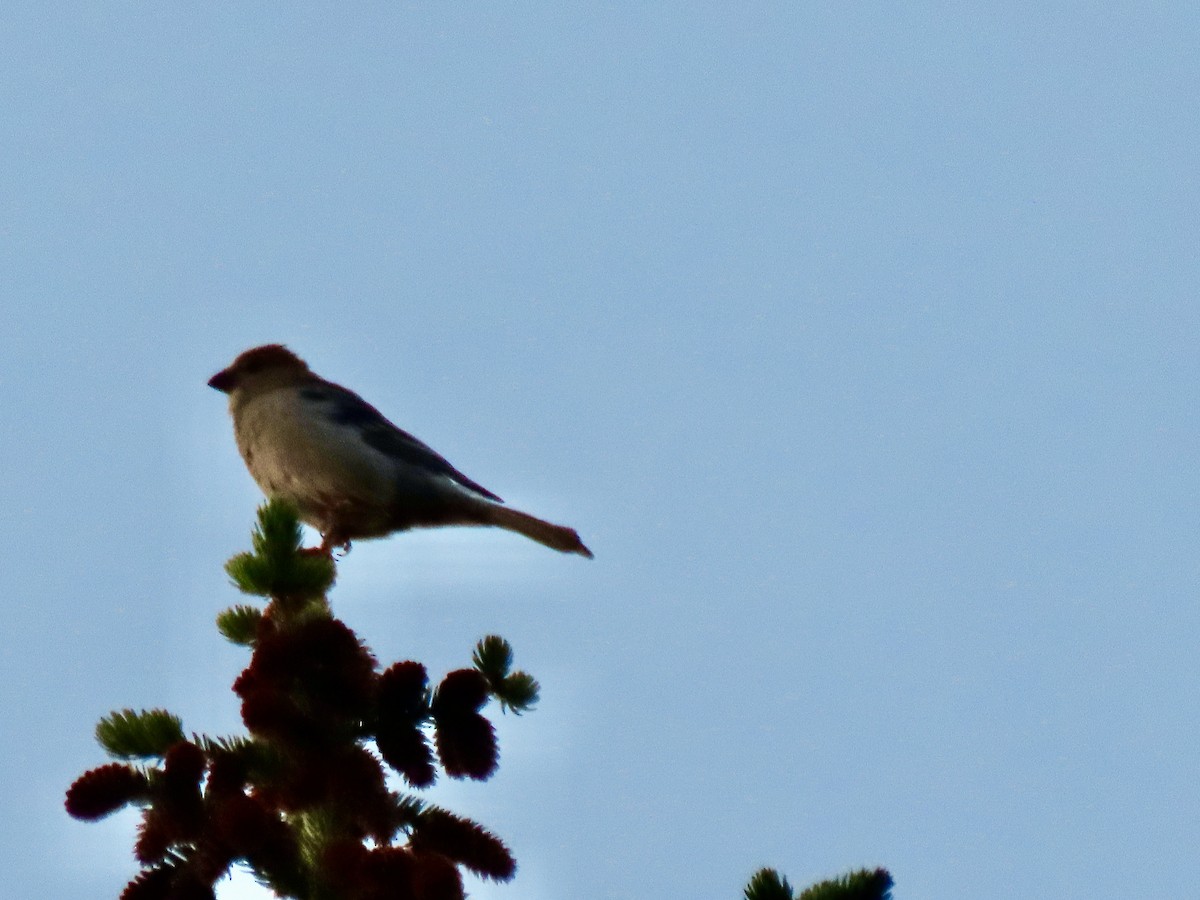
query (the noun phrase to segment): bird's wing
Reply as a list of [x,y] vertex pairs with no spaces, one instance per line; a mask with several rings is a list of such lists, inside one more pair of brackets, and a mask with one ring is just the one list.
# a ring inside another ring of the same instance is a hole
[[314,405],[334,424],[354,427],[366,444],[396,461],[436,474],[448,477],[458,484],[491,500],[502,502],[501,498],[467,477],[426,444],[393,424],[371,405],[353,392],[329,382],[323,382],[302,388],[300,394],[305,401]]

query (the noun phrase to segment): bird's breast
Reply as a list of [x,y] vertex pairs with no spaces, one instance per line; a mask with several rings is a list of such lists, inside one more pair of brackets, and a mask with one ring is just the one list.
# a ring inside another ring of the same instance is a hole
[[289,498],[303,507],[334,498],[356,503],[368,502],[385,503],[391,499],[393,476],[385,458],[367,446],[352,426],[338,425],[305,404],[296,391],[278,390],[250,399],[234,412],[236,441],[247,467],[264,492]]

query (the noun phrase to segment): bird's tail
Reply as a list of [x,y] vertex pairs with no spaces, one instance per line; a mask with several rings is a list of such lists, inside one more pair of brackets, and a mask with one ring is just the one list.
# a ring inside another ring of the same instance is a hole
[[486,517],[488,523],[523,535],[546,546],[564,553],[575,553],[588,558],[593,558],[593,554],[582,542],[574,529],[554,524],[517,510],[497,504],[488,504]]

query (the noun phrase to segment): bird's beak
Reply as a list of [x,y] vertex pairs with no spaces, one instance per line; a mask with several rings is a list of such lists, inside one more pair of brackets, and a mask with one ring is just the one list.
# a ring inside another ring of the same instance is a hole
[[208,382],[208,386],[227,394],[231,392],[234,386],[235,381],[235,377],[229,369],[225,369],[213,376]]

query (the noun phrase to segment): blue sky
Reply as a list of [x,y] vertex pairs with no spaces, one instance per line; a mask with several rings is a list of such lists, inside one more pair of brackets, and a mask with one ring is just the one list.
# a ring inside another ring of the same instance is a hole
[[[358,545],[342,564],[333,607],[386,659],[417,657],[439,672],[463,665],[479,635],[501,632],[544,686],[537,712],[502,722],[502,770],[489,784],[439,786],[435,797],[491,826],[512,845],[522,868],[512,886],[470,886],[478,898],[736,898],[755,867],[774,864],[799,885],[857,866],[889,866],[902,899],[1173,896],[1196,861],[1198,557],[1198,85],[1200,16],[1178,4],[624,4],[433,4],[169,6],[102,2],[0,12],[0,284],[4,307],[0,368],[8,428],[0,435],[5,645],[0,657],[2,843],[12,897],[115,897],[134,871],[131,816],[83,826],[62,813],[62,790],[102,756],[90,732],[110,708],[167,706],[193,731],[237,731],[232,681],[246,657],[216,634],[212,617],[237,599],[221,564],[245,545],[259,495],[237,457],[223,400],[204,381],[247,346],[281,340],[516,506],[577,527],[598,558],[590,564],[503,533],[447,530]],[[237,880],[223,887],[222,900],[263,896]]]

